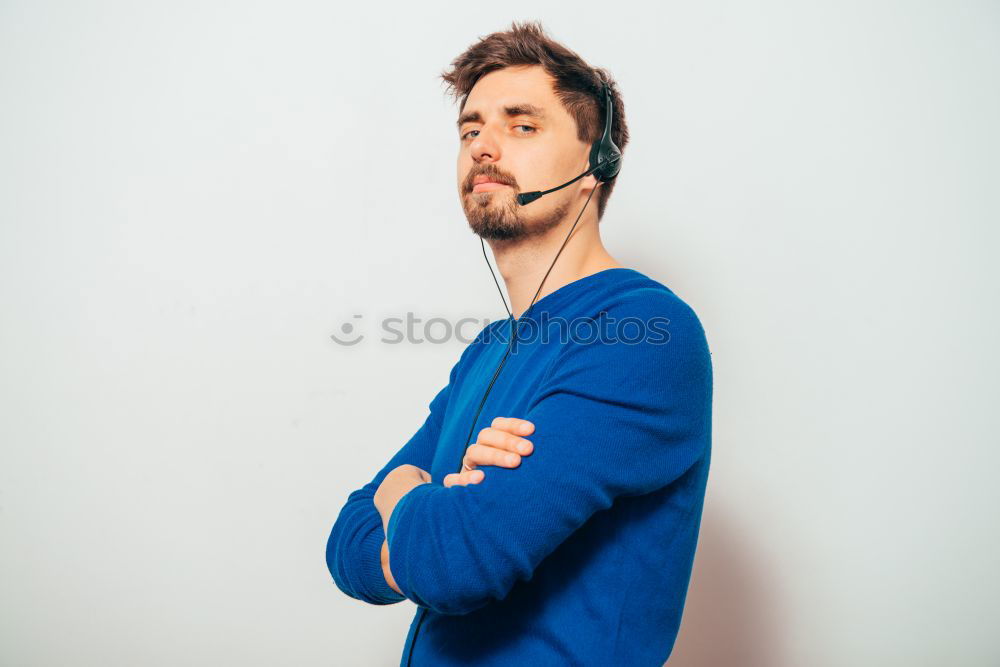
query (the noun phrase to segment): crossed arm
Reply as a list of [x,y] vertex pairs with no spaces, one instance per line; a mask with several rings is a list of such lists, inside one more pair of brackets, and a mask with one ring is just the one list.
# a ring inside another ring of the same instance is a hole
[[448,486],[423,479],[419,474],[428,468],[441,428],[434,411],[447,399],[447,386],[435,399],[427,423],[384,469],[346,505],[328,543],[327,559],[337,584],[348,594],[376,604],[389,604],[405,598],[443,614],[465,614],[507,595],[518,581],[529,579],[538,565],[597,511],[610,507],[617,496],[645,494],[674,482],[707,454],[710,430],[712,383],[709,350],[699,326],[682,326],[667,345],[570,345],[550,370],[523,417],[535,425],[533,454],[516,470],[489,466],[482,483]]
[[[463,458],[463,471],[446,475],[443,481],[445,487],[481,483],[485,474],[477,466],[492,465],[510,468],[520,465],[521,457],[529,455],[533,449],[533,443],[524,437],[532,433],[535,427],[529,421],[507,417],[496,417],[490,427],[482,429],[478,435],[477,442],[468,447]],[[418,485],[432,482],[431,477],[427,472],[413,465],[405,464],[392,470],[383,480],[376,492],[373,501],[381,517],[384,532],[396,505],[403,496]],[[388,585],[397,593],[402,594],[391,573],[388,541],[382,544],[380,556],[382,570]]]

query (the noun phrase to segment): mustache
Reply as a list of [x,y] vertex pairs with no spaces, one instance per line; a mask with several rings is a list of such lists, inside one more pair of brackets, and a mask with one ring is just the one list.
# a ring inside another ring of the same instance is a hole
[[485,176],[491,181],[503,184],[518,189],[515,179],[502,173],[498,170],[490,168],[485,168],[473,171],[470,171],[465,180],[465,192],[471,192],[474,186],[473,181],[478,176]]

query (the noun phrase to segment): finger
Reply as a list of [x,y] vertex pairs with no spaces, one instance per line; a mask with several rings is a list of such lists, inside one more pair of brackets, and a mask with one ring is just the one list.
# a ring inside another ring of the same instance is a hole
[[441,484],[446,487],[459,486],[481,482],[485,476],[484,472],[480,470],[474,470],[472,471],[463,471],[460,473],[451,473],[446,475]]
[[465,472],[473,469],[480,464],[476,456],[470,454],[470,449],[476,445],[471,445],[467,449],[462,461],[462,470],[459,472]]
[[463,459],[463,463],[470,469],[474,469],[478,465],[492,465],[504,467],[515,467],[520,464],[521,458],[518,454],[496,447],[477,443],[469,446]]
[[492,427],[507,431],[512,434],[521,435],[527,435],[533,432],[534,428],[534,424],[527,420],[510,417],[496,417],[491,424]]
[[526,454],[530,452],[533,446],[530,440],[511,434],[503,430],[491,427],[481,429],[478,436],[477,443],[491,446],[522,454]]
[[482,470],[476,470],[460,472],[460,476],[463,480],[463,484],[473,484],[481,482],[484,478],[485,474]]

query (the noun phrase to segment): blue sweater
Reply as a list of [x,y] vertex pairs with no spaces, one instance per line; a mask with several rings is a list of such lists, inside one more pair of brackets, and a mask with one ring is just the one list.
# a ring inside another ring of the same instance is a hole
[[[486,478],[474,485],[443,487],[444,476],[460,469],[473,416],[509,342],[510,318],[486,325],[451,370],[448,384],[432,399],[424,424],[368,484],[350,493],[329,537],[325,558],[334,582],[347,595],[372,604],[392,604],[407,598],[418,606],[406,639],[401,665],[412,655],[412,667],[463,665],[599,665],[662,666],[671,652],[680,623],[697,542],[710,461],[712,369],[706,335],[694,311],[668,288],[634,269],[613,267],[579,279],[544,296],[521,315],[518,339],[490,393],[473,431],[472,440],[499,415],[531,420],[533,451],[515,468],[481,466]],[[387,525],[391,572],[405,598],[387,586],[379,555],[385,534],[372,497],[389,471],[407,462],[428,471],[433,481],[413,488],[396,505]]]

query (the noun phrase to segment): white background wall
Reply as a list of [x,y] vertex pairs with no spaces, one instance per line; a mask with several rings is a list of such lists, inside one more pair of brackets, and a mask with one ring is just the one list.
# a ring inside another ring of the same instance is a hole
[[335,345],[329,337],[346,321],[367,325],[391,315],[498,318],[506,314],[457,199],[454,108],[437,76],[469,43],[518,19],[540,19],[551,35],[617,76],[633,138],[602,228],[614,256],[668,285],[694,307],[706,328],[715,365],[714,450],[702,535],[683,624],[671,665],[723,667],[994,665],[1000,663],[997,508],[998,282],[1000,6],[993,2],[797,2],[414,4],[296,2],[7,2],[0,4],[0,659],[4,665],[395,665],[415,606],[373,607],[341,595],[324,565],[325,539],[348,493],[367,481],[418,427],[463,344]]

